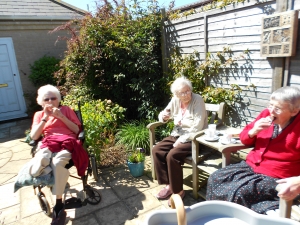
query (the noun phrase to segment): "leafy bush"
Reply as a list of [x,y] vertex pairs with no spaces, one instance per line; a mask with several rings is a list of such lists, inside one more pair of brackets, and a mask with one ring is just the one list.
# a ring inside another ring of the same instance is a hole
[[[93,97],[91,93],[86,86],[80,85],[78,85],[71,88],[63,99],[62,102],[63,105],[67,105],[73,109],[77,110],[78,108],[78,101],[82,105],[93,100]],[[61,91],[62,93],[62,90]]]
[[[137,1],[133,1],[124,6],[124,1],[113,1],[113,5],[107,1],[103,1],[104,5],[98,5],[98,12],[94,15],[87,15],[80,21],[74,20],[56,29],[57,30],[69,30],[73,37],[69,39],[67,44],[68,48],[64,59],[61,63],[61,69],[55,74],[60,80],[66,80],[66,84],[69,88],[79,83],[85,84],[92,92],[96,98],[109,99],[122,105],[127,106],[126,117],[128,119],[144,118],[151,119],[156,117],[159,106],[164,105],[163,81],[161,47],[161,15],[159,7],[153,2],[148,4],[148,8],[139,7],[144,3]],[[80,31],[76,32],[73,27],[79,27]]]
[[43,57],[36,61],[35,61],[33,65],[30,65],[31,73],[29,76],[30,81],[37,87],[42,86],[48,84],[56,85],[58,80],[54,77],[54,73],[59,70],[59,64],[60,60],[54,57],[47,56],[43,56]]
[[115,140],[114,136],[119,123],[124,119],[124,114],[126,110],[122,107],[114,103],[110,100],[103,100],[105,101],[98,100],[94,100],[87,102],[81,106],[81,111],[84,123],[85,129],[85,133],[86,143],[88,146],[88,150],[92,152],[96,155],[98,161],[101,159],[101,150],[105,148],[109,148],[115,144]]
[[145,125],[147,125],[145,121],[131,121],[129,122],[125,122],[118,130],[116,134],[116,138],[117,144],[121,144],[124,145],[127,151],[132,151],[133,149],[142,148],[149,152],[149,132]]
[[156,136],[156,141],[159,141],[170,135],[172,130],[173,130],[174,126],[174,122],[172,121],[173,122],[169,122],[164,125],[157,127],[155,131],[156,131],[156,135],[155,138]]

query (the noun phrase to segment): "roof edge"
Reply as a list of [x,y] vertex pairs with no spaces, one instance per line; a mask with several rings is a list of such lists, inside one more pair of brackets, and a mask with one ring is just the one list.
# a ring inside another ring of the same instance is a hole
[[55,16],[14,16],[0,15],[0,20],[3,21],[3,20],[10,21],[30,20],[39,20],[62,21],[67,21],[75,19],[74,17],[68,16],[56,17],[58,16],[53,17]]
[[76,12],[77,13],[83,15],[83,16],[88,13],[88,11],[83,10],[72,5],[65,2],[61,0],[49,0],[52,2],[58,4],[67,8],[71,10]]

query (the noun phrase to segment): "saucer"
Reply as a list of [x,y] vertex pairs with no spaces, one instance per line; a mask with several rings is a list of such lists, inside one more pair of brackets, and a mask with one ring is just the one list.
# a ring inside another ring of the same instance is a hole
[[237,142],[236,139],[232,138],[230,142],[229,142],[225,139],[221,138],[219,141],[220,143],[224,145],[231,144],[235,144]]
[[[215,136],[216,136],[220,134],[221,134],[221,132],[216,130],[215,132]],[[207,129],[204,133],[206,134],[204,135],[209,135],[207,134],[209,133]]]
[[218,136],[210,137],[206,136],[203,138],[207,141],[215,141],[219,140],[219,137]]

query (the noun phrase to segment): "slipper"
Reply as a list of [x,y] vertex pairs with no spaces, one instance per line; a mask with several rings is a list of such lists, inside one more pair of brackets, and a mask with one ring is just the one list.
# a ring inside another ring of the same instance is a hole
[[171,190],[170,190],[165,187],[164,188],[160,190],[160,191],[156,196],[157,199],[165,199],[169,197],[171,194],[172,196],[172,194]]
[[[182,200],[185,196],[185,191],[183,190],[182,194],[179,194]],[[168,206],[171,207],[171,198],[169,198],[168,202]]]

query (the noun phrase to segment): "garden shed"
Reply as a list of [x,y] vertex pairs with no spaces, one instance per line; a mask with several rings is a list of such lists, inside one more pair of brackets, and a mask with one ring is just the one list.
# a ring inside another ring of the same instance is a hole
[[[268,105],[270,95],[273,90],[285,85],[300,87],[300,45],[299,34],[300,30],[298,21],[296,37],[296,55],[289,57],[261,56],[262,27],[263,19],[271,15],[281,15],[285,22],[289,21],[290,16],[285,16],[281,13],[296,11],[300,10],[300,0],[248,0],[229,5],[222,7],[211,7],[211,0],[202,0],[186,6],[178,8],[181,14],[178,18],[164,21],[164,59],[168,59],[175,45],[182,55],[194,54],[195,50],[198,54],[200,63],[205,62],[207,53],[216,57],[218,52],[222,52],[225,48],[230,49],[228,57],[236,61],[225,69],[216,74],[216,76],[208,77],[206,81],[208,86],[221,87],[229,88],[233,85],[237,85],[243,89],[240,102],[236,102],[226,117],[228,119],[227,124],[234,126],[242,126],[255,118],[262,109]],[[253,85],[254,88],[246,89],[248,85]],[[277,29],[278,33],[282,29]]]
[[37,60],[44,56],[53,56],[60,59],[62,58],[66,49],[66,41],[60,41],[56,42],[58,36],[67,36],[67,32],[57,32],[49,34],[50,31],[72,19],[79,18],[85,15],[86,11],[80,9],[59,0],[1,0],[0,3],[0,121],[23,117],[27,116],[28,107],[29,101],[23,96],[29,96],[36,92],[36,87],[29,81],[28,76],[30,73],[30,66]]

